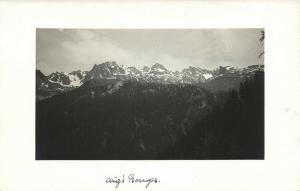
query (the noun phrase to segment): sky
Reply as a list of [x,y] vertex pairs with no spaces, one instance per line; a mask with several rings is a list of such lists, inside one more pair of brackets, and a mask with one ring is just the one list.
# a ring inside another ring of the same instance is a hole
[[220,66],[231,66],[240,68],[250,65],[259,64],[263,64],[263,58],[259,58],[259,54],[263,52],[264,46],[259,40],[261,36],[261,29],[36,29],[36,60],[37,68],[47,75],[53,72],[71,72],[75,70],[80,70],[84,71],[91,70],[95,64],[100,64],[107,61],[116,61],[118,65],[131,66],[138,68],[145,66],[151,66],[156,63],[160,63],[170,70],[174,71],[193,66],[208,69],[214,69]]

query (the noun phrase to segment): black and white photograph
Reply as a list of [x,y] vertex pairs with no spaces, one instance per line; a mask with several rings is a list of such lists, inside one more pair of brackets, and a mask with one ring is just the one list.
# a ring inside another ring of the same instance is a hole
[[265,33],[263,28],[226,29],[58,29],[37,28],[36,33],[36,160],[163,160],[264,159],[264,43]]
[[28,1],[0,0],[0,191],[144,191],[186,190],[193,191],[296,191],[300,189],[300,74],[300,16],[300,3],[292,0],[285,1],[269,0],[260,1],[228,0],[220,1],[170,0],[166,1],[148,0],[121,0],[82,1],[68,0],[56,1],[34,0]]

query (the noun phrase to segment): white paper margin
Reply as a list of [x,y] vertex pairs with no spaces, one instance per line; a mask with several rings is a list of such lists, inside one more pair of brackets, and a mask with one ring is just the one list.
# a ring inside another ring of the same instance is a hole
[[[171,190],[242,191],[264,190],[281,191],[295,191],[300,190],[300,88],[299,84],[300,80],[300,8],[299,1],[168,1],[164,2],[156,1],[126,1],[108,1],[104,2],[90,1],[83,2],[77,1],[0,1],[0,191],[66,191],[115,190],[113,185],[103,183],[106,177],[132,173],[142,177],[153,176],[160,176],[161,184],[151,184],[148,190]],[[35,34],[36,28],[265,28],[266,35],[265,44],[265,138],[266,144],[265,151],[265,160],[191,161],[35,161]],[[118,190],[144,190],[144,185],[121,184]]]

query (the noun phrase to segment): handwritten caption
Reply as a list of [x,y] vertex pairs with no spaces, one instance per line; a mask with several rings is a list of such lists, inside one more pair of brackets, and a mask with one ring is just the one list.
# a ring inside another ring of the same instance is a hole
[[155,184],[160,183],[160,181],[158,177],[152,177],[144,178],[138,177],[134,174],[130,174],[126,176],[126,175],[122,174],[124,175],[117,177],[107,177],[105,181],[105,183],[109,184],[113,184],[116,189],[118,189],[121,184],[127,184],[125,183],[132,184],[144,184],[146,189],[148,188],[150,184]]

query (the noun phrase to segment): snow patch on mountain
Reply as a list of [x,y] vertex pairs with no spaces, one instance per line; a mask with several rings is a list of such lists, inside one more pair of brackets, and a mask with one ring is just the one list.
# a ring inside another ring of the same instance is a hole
[[55,72],[47,76],[43,75],[41,71],[37,70],[37,88],[42,91],[46,91],[53,92],[61,92],[79,87],[89,81],[93,80],[97,82],[114,81],[120,81],[120,83],[113,82],[114,86],[110,87],[106,93],[110,94],[115,92],[121,87],[123,82],[130,80],[134,81],[167,84],[173,83],[180,84],[202,84],[207,82],[219,80],[222,78],[228,77],[228,79],[249,77],[257,71],[264,71],[264,65],[253,65],[242,68],[235,68],[231,66],[221,66],[214,70],[209,70],[191,66],[180,71],[172,71],[168,69],[160,63],[156,63],[150,67],[146,66],[140,69],[133,67],[127,67],[120,65],[113,61],[110,61],[99,64],[95,64],[93,68],[89,71],[81,71],[79,70],[68,73],[62,72]]
[[204,74],[203,75],[206,80],[212,78],[214,76],[212,74],[208,73]]
[[77,87],[81,86],[82,84],[81,79],[76,75],[69,74],[68,77],[69,75],[70,82],[70,86]]

